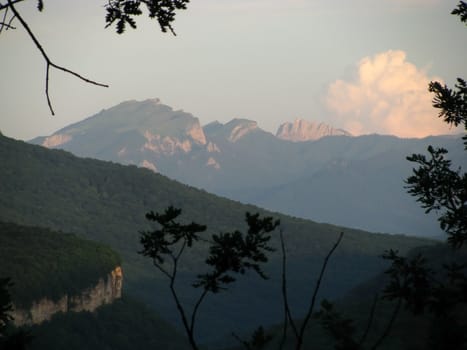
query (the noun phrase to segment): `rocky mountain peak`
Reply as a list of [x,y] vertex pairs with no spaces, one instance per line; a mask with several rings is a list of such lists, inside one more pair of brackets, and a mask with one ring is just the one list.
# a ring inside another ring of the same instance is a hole
[[231,142],[235,142],[250,132],[258,128],[257,122],[245,119],[236,118],[232,120],[225,125],[226,128],[229,132],[228,140]]
[[137,150],[147,150],[161,154],[173,154],[180,151],[184,153],[190,152],[194,145],[207,145],[206,137],[198,119],[191,114],[180,110],[175,110],[169,106],[162,104],[158,98],[141,101],[132,100],[123,102],[108,109],[104,109],[98,113],[84,120],[66,127],[48,137],[36,138],[32,142],[37,143],[49,148],[55,148],[59,147],[66,149],[74,142],[85,144],[81,151],[76,152],[81,155],[88,156],[87,149],[92,148],[97,149],[99,153],[106,152],[111,152],[120,160],[125,159],[126,155],[131,154]]
[[333,128],[333,127],[324,123],[319,123],[296,118],[293,122],[287,122],[280,125],[275,136],[281,139],[296,142],[309,141],[313,140],[317,140],[325,136],[331,136],[342,135],[351,136],[351,134],[345,130]]

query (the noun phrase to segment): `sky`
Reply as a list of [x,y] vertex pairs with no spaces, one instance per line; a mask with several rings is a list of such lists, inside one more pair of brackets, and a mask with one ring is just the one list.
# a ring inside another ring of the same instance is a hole
[[50,70],[49,90],[56,115],[51,117],[45,94],[45,61],[17,20],[12,23],[18,28],[0,33],[0,131],[6,136],[25,140],[50,134],[63,127],[86,118],[126,100],[160,99],[162,103],[193,114],[203,125],[215,120],[225,123],[234,118],[244,118],[257,121],[261,128],[274,133],[280,124],[297,118],[326,123],[357,135],[373,133],[396,135],[402,137],[418,137],[459,132],[451,129],[437,118],[437,111],[431,107],[431,96],[427,89],[429,81],[438,80],[452,86],[457,76],[467,78],[467,27],[450,13],[459,1],[438,0],[192,0],[187,10],[178,13],[174,25],[177,36],[161,33],[157,23],[143,16],[137,19],[138,28],[119,36],[112,27],[105,29],[105,1],[87,0],[46,0],[44,12],[37,12],[36,1],[27,0],[17,6],[53,62],[94,80],[111,85],[107,88],[90,85],[60,71]]

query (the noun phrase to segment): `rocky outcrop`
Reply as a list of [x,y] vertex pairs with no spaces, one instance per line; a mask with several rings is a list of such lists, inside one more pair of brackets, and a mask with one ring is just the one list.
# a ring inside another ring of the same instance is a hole
[[52,148],[57,147],[64,144],[68,142],[72,139],[72,136],[67,134],[55,134],[53,135],[45,138],[43,142],[42,141],[42,146],[49,148]]
[[198,119],[196,117],[196,123],[189,128],[186,132],[189,137],[195,142],[202,145],[206,145],[207,141],[206,142],[206,137],[204,133],[203,129],[199,123]]
[[234,119],[224,126],[229,130],[230,134],[228,140],[233,143],[237,141],[252,131],[258,128],[257,122],[249,120],[243,119]]
[[158,173],[159,172],[155,164],[145,159],[138,165],[141,167],[147,168],[148,169],[156,173]]
[[205,165],[210,166],[218,170],[220,169],[220,166],[218,162],[212,157],[210,157]]
[[192,148],[192,144],[189,139],[181,140],[175,137],[168,137],[170,136],[162,137],[157,134],[153,134],[147,130],[144,134],[146,141],[142,147],[141,146],[141,151],[147,150],[155,153],[160,154],[172,155],[177,152],[181,152],[186,153],[190,152]]
[[101,278],[95,286],[85,290],[80,295],[64,295],[57,301],[53,301],[47,298],[42,299],[34,302],[29,310],[19,309],[15,309],[12,313],[15,325],[19,326],[28,325],[36,325],[51,319],[54,314],[61,312],[65,313],[70,312],[93,311],[97,308],[102,305],[111,303],[115,300],[121,298],[122,294],[122,286],[123,276],[121,267],[117,267],[107,275],[105,279]]
[[281,124],[278,129],[276,136],[281,139],[295,142],[310,141],[317,140],[323,137],[327,136],[331,136],[342,135],[351,136],[351,134],[344,130],[340,129],[336,129],[326,124],[322,123],[311,122],[301,119],[295,119],[295,122],[289,122]]

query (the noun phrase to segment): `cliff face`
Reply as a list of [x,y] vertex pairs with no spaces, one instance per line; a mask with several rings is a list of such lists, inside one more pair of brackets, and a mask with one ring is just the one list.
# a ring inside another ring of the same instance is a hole
[[45,321],[50,320],[53,315],[59,312],[70,312],[93,311],[98,307],[102,305],[111,303],[115,300],[121,298],[122,292],[122,286],[123,276],[121,267],[117,267],[107,275],[105,279],[101,278],[95,286],[87,289],[78,295],[65,295],[57,301],[53,301],[46,298],[34,302],[29,310],[17,309],[12,312],[13,317],[16,326],[39,324]]
[[328,136],[332,136],[341,135],[352,136],[344,130],[340,129],[336,129],[330,126],[323,123],[310,122],[302,119],[295,119],[295,122],[289,122],[281,124],[278,129],[276,136],[281,139],[296,142],[308,141],[317,140],[323,137]]

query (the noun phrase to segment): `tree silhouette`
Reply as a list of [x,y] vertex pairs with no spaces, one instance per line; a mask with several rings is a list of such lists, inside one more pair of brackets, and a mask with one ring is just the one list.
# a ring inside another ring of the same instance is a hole
[[[165,32],[169,31],[175,35],[175,33],[172,25],[175,19],[176,11],[185,9],[190,0],[109,0],[105,6],[106,14],[105,16],[106,28],[114,24],[118,34],[123,34],[128,24],[131,28],[136,28],[136,24],[135,17],[143,14],[143,5],[147,8],[149,19],[156,19],[162,31]],[[11,30],[15,30],[14,21],[17,20],[25,30],[32,41],[41,54],[46,64],[45,87],[45,93],[49,109],[52,115],[55,115],[49,92],[49,76],[50,68],[54,68],[61,71],[74,76],[83,81],[90,84],[103,87],[109,87],[109,85],[90,79],[72,70],[57,64],[50,58],[40,41],[16,7],[17,4],[27,0],[0,0],[0,35],[4,31]],[[44,0],[37,0],[37,8],[40,13],[44,10]]]
[[[157,223],[158,227],[154,230],[141,232],[140,241],[143,247],[141,254],[152,259],[154,265],[169,281],[169,287],[173,298],[175,302],[191,347],[195,350],[199,348],[195,336],[196,318],[200,307],[209,293],[216,294],[226,290],[229,285],[236,281],[236,275],[242,275],[251,269],[263,279],[267,278],[261,266],[268,261],[267,253],[274,250],[268,244],[271,237],[270,233],[280,224],[278,220],[274,221],[270,216],[262,218],[257,214],[246,213],[247,232],[243,233],[237,230],[233,232],[215,234],[208,240],[201,237],[200,233],[206,231],[206,226],[195,223],[183,224],[175,220],[181,215],[181,209],[170,206],[162,213],[147,212],[146,218],[151,221]],[[177,292],[176,284],[177,274],[181,259],[185,250],[191,248],[198,243],[207,243],[209,247],[209,254],[205,261],[209,271],[198,275],[192,286],[202,290],[190,314],[182,303]]]

